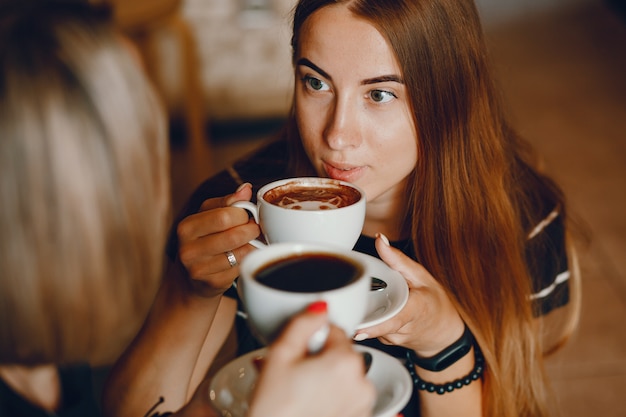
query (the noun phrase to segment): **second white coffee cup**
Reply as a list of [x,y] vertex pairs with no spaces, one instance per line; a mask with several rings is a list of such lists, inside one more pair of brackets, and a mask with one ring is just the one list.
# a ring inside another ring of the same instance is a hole
[[252,329],[261,341],[269,343],[275,338],[288,320],[314,302],[325,301],[328,307],[329,321],[342,328],[350,338],[366,315],[371,281],[369,267],[362,253],[326,245],[302,243],[282,243],[269,245],[247,255],[242,262],[238,289]]

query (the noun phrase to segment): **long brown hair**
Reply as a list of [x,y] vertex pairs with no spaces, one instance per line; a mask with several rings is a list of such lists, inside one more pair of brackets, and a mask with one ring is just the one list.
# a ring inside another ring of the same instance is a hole
[[[556,207],[562,217],[566,216],[564,199],[558,187],[534,168],[534,157],[530,148],[507,124],[491,73],[478,12],[471,1],[449,0],[301,0],[294,12],[292,45],[294,58],[298,55],[300,27],[313,12],[327,5],[345,2],[354,15],[369,21],[386,38],[399,63],[411,103],[418,134],[418,160],[408,184],[406,226],[410,229],[416,257],[449,292],[463,319],[472,330],[486,358],[487,368],[484,384],[485,416],[542,416],[548,414],[546,383],[542,363],[542,346],[534,321],[530,302],[531,280],[524,256],[524,249],[529,230]],[[306,159],[292,114],[287,132],[294,155],[292,167],[298,174],[311,173],[311,165]]]

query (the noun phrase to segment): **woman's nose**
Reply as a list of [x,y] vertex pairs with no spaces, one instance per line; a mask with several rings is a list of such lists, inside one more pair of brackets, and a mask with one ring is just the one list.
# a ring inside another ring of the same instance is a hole
[[360,140],[360,127],[358,121],[358,106],[344,98],[339,98],[335,100],[332,110],[329,113],[327,124],[325,131],[325,140],[332,149],[340,150],[346,148],[359,146]]

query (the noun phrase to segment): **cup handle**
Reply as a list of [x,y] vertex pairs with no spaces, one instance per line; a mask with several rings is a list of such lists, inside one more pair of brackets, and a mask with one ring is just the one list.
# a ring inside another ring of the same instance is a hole
[[[232,207],[236,207],[244,209],[251,213],[256,223],[259,224],[258,207],[251,202],[247,201],[238,201],[231,204]],[[250,240],[248,243],[257,248],[262,248],[267,246],[266,244],[257,239]]]

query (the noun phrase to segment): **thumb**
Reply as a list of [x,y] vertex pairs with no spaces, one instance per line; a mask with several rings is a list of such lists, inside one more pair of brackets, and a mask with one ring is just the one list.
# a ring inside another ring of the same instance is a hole
[[208,199],[203,202],[200,208],[200,211],[205,211],[216,208],[227,207],[237,201],[249,201],[252,196],[252,185],[249,183],[243,183],[238,187],[234,193],[222,197],[212,198]]
[[311,337],[320,329],[328,324],[328,320],[327,305],[325,301],[317,301],[309,306],[305,311],[292,318],[283,330],[278,338],[272,345],[270,351],[270,355],[280,356],[284,360],[295,360],[308,355],[308,344]]
[[252,185],[247,182],[240,185],[234,193],[229,195],[225,196],[224,200],[225,206],[229,206],[237,201],[249,201],[252,196]]
[[387,237],[381,233],[377,233],[376,236],[375,246],[378,253],[382,260],[392,269],[400,273],[405,279],[410,288],[416,288],[425,284],[420,277],[425,273],[427,273],[423,266],[409,257],[401,251],[391,246]]
[[381,233],[376,234],[375,246],[378,253],[382,260],[391,268],[399,272],[404,276],[406,276],[409,268],[406,255],[405,255],[399,250],[391,246],[387,237]]

